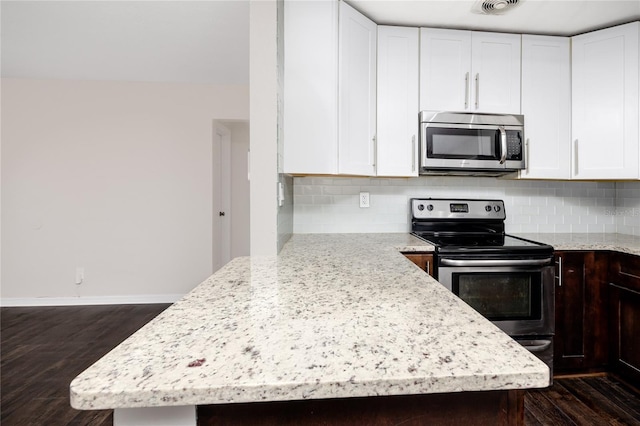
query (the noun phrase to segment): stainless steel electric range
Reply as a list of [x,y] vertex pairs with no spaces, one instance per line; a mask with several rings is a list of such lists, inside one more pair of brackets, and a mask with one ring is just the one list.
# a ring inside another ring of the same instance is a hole
[[434,274],[438,281],[545,362],[553,372],[554,297],[554,270],[553,247],[506,234],[504,222],[506,218],[504,202],[499,200],[437,199],[410,199],[412,234],[435,245],[435,265]]

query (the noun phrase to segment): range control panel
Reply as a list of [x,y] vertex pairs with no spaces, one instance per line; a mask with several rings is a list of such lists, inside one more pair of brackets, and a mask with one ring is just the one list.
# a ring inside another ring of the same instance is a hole
[[503,200],[478,200],[456,199],[419,199],[415,198],[411,200],[411,209],[412,217],[418,219],[499,219],[504,220],[506,216]]

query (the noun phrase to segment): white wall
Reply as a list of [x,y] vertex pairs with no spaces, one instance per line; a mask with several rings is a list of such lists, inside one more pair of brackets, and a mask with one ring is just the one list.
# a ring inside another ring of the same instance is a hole
[[[187,292],[211,273],[212,159],[212,119],[248,119],[248,87],[189,84],[2,79],[2,300],[4,304],[11,298],[59,298],[78,297],[83,298],[145,295],[144,301],[167,299]],[[85,282],[78,286],[74,283],[76,267],[85,268]]]
[[[450,177],[425,177],[405,179],[304,177],[294,179],[294,233],[352,232],[407,232],[411,229],[408,206],[410,197],[457,198],[494,198],[505,200],[507,214],[506,230],[513,233],[522,232],[617,232],[640,235],[640,182],[517,181],[490,178]],[[371,208],[359,209],[358,196],[360,191],[370,192]]]

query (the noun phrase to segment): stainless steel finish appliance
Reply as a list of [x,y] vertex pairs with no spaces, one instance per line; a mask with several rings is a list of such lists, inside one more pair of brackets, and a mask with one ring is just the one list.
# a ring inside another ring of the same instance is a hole
[[554,264],[553,247],[506,234],[504,230],[505,210],[502,200],[411,199],[412,233],[436,246],[434,274],[438,281],[545,362],[553,372],[554,296]]
[[420,116],[420,174],[452,174],[498,176],[526,168],[526,162],[524,144],[524,115],[508,115],[427,111],[421,111]]

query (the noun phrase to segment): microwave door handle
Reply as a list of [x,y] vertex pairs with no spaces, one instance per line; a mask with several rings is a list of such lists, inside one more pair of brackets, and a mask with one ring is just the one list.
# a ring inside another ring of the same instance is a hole
[[504,164],[506,160],[507,152],[507,135],[504,126],[498,126],[498,130],[500,131],[501,153],[500,164]]

